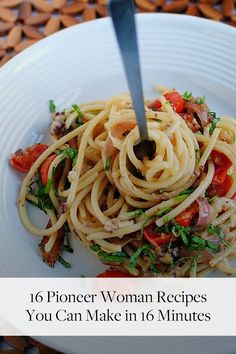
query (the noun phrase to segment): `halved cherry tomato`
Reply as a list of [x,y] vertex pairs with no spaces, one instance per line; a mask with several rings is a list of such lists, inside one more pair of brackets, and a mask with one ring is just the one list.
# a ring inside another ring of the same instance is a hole
[[211,157],[214,162],[215,166],[215,172],[212,180],[212,184],[215,185],[220,185],[224,182],[227,175],[228,170],[232,165],[232,163],[225,154],[222,153],[215,150],[213,150],[211,154]]
[[102,273],[99,274],[95,277],[102,278],[118,278],[129,277],[133,277],[129,274],[118,270],[107,270]]
[[[184,101],[182,96],[176,91],[171,91],[173,92],[168,92],[164,94],[164,96],[166,99],[166,100],[170,102],[174,110],[178,113],[182,112],[184,107]],[[161,107],[161,102],[157,99],[150,104],[149,107],[150,108],[154,110],[159,110]]]
[[144,228],[144,236],[148,242],[149,242],[155,247],[165,244],[168,244],[172,237],[175,238],[171,233],[165,234],[167,233],[159,232],[155,232],[156,223],[153,223],[148,226]]
[[48,173],[50,166],[52,162],[55,158],[57,156],[56,154],[52,154],[47,158],[46,159],[43,163],[40,168],[40,176],[43,186],[46,186],[48,179]]
[[192,204],[176,217],[175,220],[179,225],[186,227],[190,226],[191,223],[193,219],[199,212],[199,207],[197,202],[195,202]]
[[24,149],[20,149],[15,152],[11,157],[10,162],[11,166],[22,172],[27,173],[38,158],[48,147],[48,145],[44,144],[35,144]]
[[[231,187],[233,183],[233,178],[228,175],[227,174],[222,184],[218,185],[211,184],[207,191],[208,196],[212,198],[212,197],[217,196],[221,197],[225,196],[227,192],[228,192]],[[234,197],[230,198],[233,199],[233,198]]]

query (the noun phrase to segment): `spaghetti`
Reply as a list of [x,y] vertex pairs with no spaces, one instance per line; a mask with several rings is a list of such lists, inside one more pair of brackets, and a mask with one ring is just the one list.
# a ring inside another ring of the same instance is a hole
[[[230,265],[230,260],[236,256],[236,205],[235,201],[236,183],[236,148],[235,143],[236,121],[229,117],[218,118],[214,112],[210,112],[203,97],[194,98],[189,91],[181,95],[175,91],[167,91],[155,101],[146,100],[145,107],[149,136],[157,144],[154,158],[146,157],[141,161],[135,148],[140,139],[131,101],[129,95],[120,95],[108,101],[99,101],[73,106],[63,112],[57,112],[51,100],[52,123],[50,128],[53,144],[42,149],[30,160],[33,151],[39,149],[39,145],[24,150],[19,150],[11,157],[11,165],[27,173],[23,181],[19,198],[19,212],[24,225],[31,233],[42,237],[41,248],[43,258],[52,267],[61,256],[62,250],[70,247],[65,244],[65,235],[69,230],[85,245],[98,255],[102,262],[118,270],[134,276],[201,276],[216,269],[228,274],[236,274],[236,269]],[[33,203],[48,215],[49,221],[46,229],[40,229],[31,223],[27,214],[26,201]],[[26,168],[19,168],[20,163],[24,164],[27,159]]]

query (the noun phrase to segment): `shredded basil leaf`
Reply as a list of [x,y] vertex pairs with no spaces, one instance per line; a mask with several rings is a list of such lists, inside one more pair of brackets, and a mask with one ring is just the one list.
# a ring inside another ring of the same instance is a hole
[[69,245],[63,245],[62,247],[62,251],[65,251],[70,253],[74,253],[73,247],[72,249]]
[[66,268],[71,268],[71,267],[70,263],[66,261],[63,257],[59,256],[58,261]]
[[135,268],[139,257],[141,254],[142,253],[146,250],[148,250],[152,248],[152,245],[150,244],[146,244],[146,245],[139,247],[133,255],[131,256],[130,261],[130,266],[133,268]]
[[129,260],[129,259],[128,255],[124,252],[108,253],[104,251],[100,251],[99,253],[98,251],[98,256],[102,258],[106,261],[109,262],[124,262]]
[[209,133],[212,134],[214,131],[218,122],[220,121],[220,118],[216,116],[216,113],[214,112],[210,112],[208,113],[212,118],[212,120],[211,125],[209,129]]
[[62,150],[61,151],[62,154],[63,152],[64,156],[69,157],[72,161],[73,167],[76,164],[78,156],[78,150],[74,148],[66,148]]
[[163,219],[164,224],[167,224],[170,220],[171,219],[167,216],[164,216]]
[[229,243],[226,241],[225,240],[225,235],[222,230],[218,227],[212,224],[210,224],[207,226],[207,230],[208,234],[212,235],[215,234],[220,237],[221,241],[224,246],[229,247]]
[[128,217],[129,217],[133,218],[138,217],[144,214],[144,211],[141,209],[136,209],[138,210],[131,211],[126,213]]
[[52,113],[56,112],[56,106],[54,100],[50,100],[49,103],[49,107],[50,113]]
[[100,245],[96,244],[95,244],[91,246],[90,245],[90,249],[94,251],[95,252],[97,252],[101,250],[101,249]]
[[104,171],[109,171],[111,166],[111,159],[112,161],[111,157],[108,157],[106,160],[104,169],[106,170]]
[[184,200],[187,196],[193,193],[195,189],[193,188],[189,188],[189,189],[182,191],[179,195],[174,197],[174,198],[176,202],[180,202]]
[[165,214],[173,210],[173,208],[169,207],[166,207],[162,208],[155,213],[155,216],[160,217],[161,217]]

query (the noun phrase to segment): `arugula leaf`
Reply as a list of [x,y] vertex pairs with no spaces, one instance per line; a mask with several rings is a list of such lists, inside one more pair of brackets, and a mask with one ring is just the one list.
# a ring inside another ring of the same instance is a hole
[[133,218],[138,217],[144,214],[144,211],[141,209],[137,209],[133,211],[131,211],[126,213],[128,217],[129,217]]
[[49,193],[52,187],[53,189],[54,187],[54,177],[56,168],[54,166],[52,169],[52,176],[50,179],[49,177],[46,185],[44,188],[44,192],[45,194],[49,194]]
[[104,171],[109,171],[111,166],[111,159],[112,161],[111,157],[108,157],[106,160],[104,169],[106,170]]
[[206,103],[205,102],[206,97],[204,96],[202,97],[201,97],[197,99],[196,98],[196,103],[199,105],[204,104],[202,103]]
[[56,112],[56,106],[54,100],[50,100],[49,103],[49,107],[50,113],[52,113]]
[[212,118],[212,120],[211,125],[209,129],[210,136],[214,131],[215,129],[217,124],[220,120],[220,118],[216,116],[216,113],[214,112],[210,112],[208,113]]
[[30,201],[29,202],[45,212],[45,209],[52,209],[53,211],[54,207],[53,204],[48,194],[44,192],[46,191],[45,190],[40,178],[39,172],[36,172],[34,180],[29,186],[29,192],[34,195],[37,199],[37,203]]
[[188,91],[184,92],[184,94],[182,96],[184,99],[185,100],[187,101],[191,99],[192,97],[192,92]]
[[174,223],[174,224],[171,231],[176,236],[180,237],[182,240],[185,246],[187,246],[189,245],[189,241],[188,238],[190,235],[190,229],[187,227],[182,226],[176,223]]

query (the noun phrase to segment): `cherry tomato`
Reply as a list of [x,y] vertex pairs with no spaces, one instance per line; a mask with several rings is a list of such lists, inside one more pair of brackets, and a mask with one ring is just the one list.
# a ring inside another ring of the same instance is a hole
[[[168,92],[164,94],[164,96],[166,99],[166,100],[170,102],[174,110],[178,113],[182,112],[184,107],[184,101],[182,96],[176,91],[171,91],[173,92]],[[157,99],[150,103],[149,108],[155,110],[159,110],[161,107],[161,102]]]
[[220,185],[224,182],[227,175],[228,170],[232,165],[232,163],[225,154],[222,153],[215,150],[213,150],[211,154],[211,157],[214,162],[215,166],[215,172],[212,180],[212,184],[215,185]]
[[[212,197],[217,196],[221,197],[225,196],[231,187],[233,183],[233,178],[228,175],[227,174],[222,184],[218,185],[211,184],[207,191],[208,196],[212,198]],[[233,199],[233,198],[234,197],[230,198]]]
[[11,157],[10,162],[11,166],[22,172],[27,173],[38,158],[48,147],[48,145],[42,144],[37,144],[30,146],[25,149],[20,149],[15,152]]
[[190,226],[191,223],[193,219],[199,212],[199,207],[197,202],[195,202],[187,208],[175,218],[175,221],[180,225],[186,227]]
[[133,277],[129,274],[118,270],[107,270],[102,273],[99,274],[95,277],[100,278],[118,278],[129,277]]
[[40,176],[43,186],[46,186],[48,179],[48,172],[51,164],[57,155],[56,154],[52,154],[44,161],[40,168]]
[[168,244],[172,237],[175,238],[171,233],[165,234],[167,233],[159,232],[155,232],[154,230],[157,224],[153,223],[148,226],[144,228],[144,235],[145,239],[149,242],[155,247],[165,244]]

